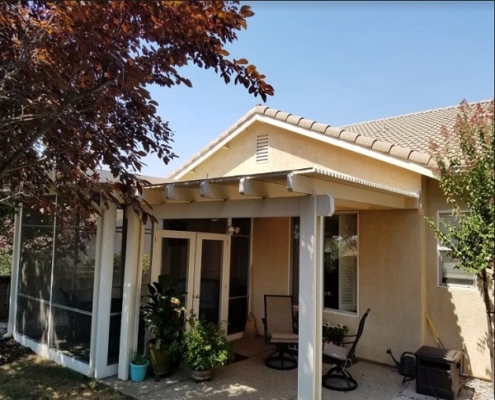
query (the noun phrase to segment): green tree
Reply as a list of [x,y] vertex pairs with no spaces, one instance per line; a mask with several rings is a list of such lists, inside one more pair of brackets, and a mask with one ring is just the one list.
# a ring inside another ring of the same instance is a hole
[[451,132],[443,126],[444,143],[432,143],[431,150],[438,166],[435,174],[448,203],[452,208],[452,213],[457,223],[453,225],[436,226],[435,221],[427,219],[428,223],[442,244],[450,249],[450,254],[456,262],[456,268],[461,268],[477,275],[480,283],[487,314],[488,336],[487,340],[493,369],[493,292],[495,241],[495,231],[494,136],[494,101],[483,107],[479,104],[471,106],[464,101],[460,105],[456,122]]

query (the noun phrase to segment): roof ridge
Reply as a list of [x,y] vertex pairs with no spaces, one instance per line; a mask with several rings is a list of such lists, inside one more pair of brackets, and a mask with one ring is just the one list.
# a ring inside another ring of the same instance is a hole
[[[432,109],[416,112],[408,113],[395,116],[388,117],[371,120],[368,120],[355,123],[338,126],[338,128],[344,129],[350,127],[358,125],[366,124],[391,120],[395,120],[400,118],[412,116],[417,115],[421,115],[445,110],[458,108],[460,104],[449,106],[438,108]],[[466,104],[470,105],[470,106],[483,103],[488,103],[492,101],[492,99],[487,99],[489,100],[485,100],[470,102]]]

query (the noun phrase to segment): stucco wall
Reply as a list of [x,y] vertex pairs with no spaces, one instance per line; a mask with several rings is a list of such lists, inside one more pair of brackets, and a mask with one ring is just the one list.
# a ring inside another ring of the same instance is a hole
[[[404,169],[392,167],[388,164],[338,147],[311,139],[298,134],[262,123],[256,122],[235,138],[229,142],[228,147],[220,150],[195,168],[193,173],[186,174],[181,180],[198,179],[246,174],[251,174],[311,167],[329,168],[364,179],[406,190],[419,190],[421,186],[421,180],[418,174]],[[256,147],[256,135],[269,133],[269,162],[260,164],[255,163]]]
[[[489,350],[485,343],[487,335],[487,324],[484,304],[480,288],[447,287],[438,285],[437,241],[430,229],[425,229],[426,247],[426,271],[425,278],[427,305],[427,311],[442,341],[446,348],[463,350],[465,354],[465,369],[468,374],[490,380],[490,365]],[[431,179],[424,179],[424,192],[428,194],[427,201],[424,205],[426,215],[430,218],[436,219],[436,212],[450,209],[446,204],[437,182]],[[424,327],[424,340],[427,345],[435,346],[436,344],[428,326]]]
[[253,253],[251,270],[253,282],[252,299],[252,311],[256,319],[256,326],[259,334],[263,336],[263,326],[261,318],[264,318],[264,294],[290,294],[289,281],[290,283],[289,256],[290,218],[267,218],[263,219],[255,218],[253,221]]

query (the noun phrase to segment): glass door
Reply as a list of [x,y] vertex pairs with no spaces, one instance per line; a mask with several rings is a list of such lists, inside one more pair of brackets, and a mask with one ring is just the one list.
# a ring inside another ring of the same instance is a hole
[[205,317],[209,322],[218,323],[226,322],[228,317],[228,299],[229,249],[230,240],[228,235],[218,234],[198,234],[196,244],[196,257],[194,277],[194,291],[193,310],[199,310],[198,314]]
[[177,291],[186,294],[179,298],[188,311],[193,310],[196,315],[203,316],[208,320],[215,323],[226,323],[228,316],[228,290],[229,286],[230,240],[229,236],[224,234],[185,232],[173,231],[155,231],[151,282],[163,282],[168,281],[171,285],[175,286]]
[[195,234],[187,232],[156,231],[153,252],[153,262],[151,276],[151,281],[161,283],[162,285],[166,283],[176,288],[177,292],[186,294],[179,297],[182,305],[189,309],[193,307],[193,291],[189,289],[193,287],[195,250]]

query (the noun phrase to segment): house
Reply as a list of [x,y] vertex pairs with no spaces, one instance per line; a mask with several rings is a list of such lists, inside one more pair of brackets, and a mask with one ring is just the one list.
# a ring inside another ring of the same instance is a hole
[[[254,313],[258,334],[262,335],[263,294],[292,294],[299,310],[299,398],[317,398],[321,389],[321,326],[325,323],[346,325],[353,331],[367,307],[372,309],[357,353],[360,358],[389,364],[388,347],[398,354],[436,344],[425,317],[427,312],[446,347],[465,351],[464,372],[477,377],[490,378],[490,365],[484,304],[475,276],[456,268],[425,223],[424,215],[439,220],[449,218],[449,209],[433,174],[435,164],[428,151],[431,140],[441,142],[440,126],[452,127],[457,113],[456,106],[341,127],[334,127],[266,107],[257,106],[168,177],[154,182],[143,195],[159,223],[143,226],[130,207],[111,207],[90,224],[59,226],[58,222],[21,211],[17,217],[9,330],[19,342],[80,372],[100,378],[114,374],[127,380],[129,354],[140,342],[138,311],[146,280],[156,281],[161,274],[168,274],[187,291],[186,305],[217,321],[228,321],[228,338],[241,337],[248,311]],[[28,236],[45,232],[43,246],[33,246]]]

